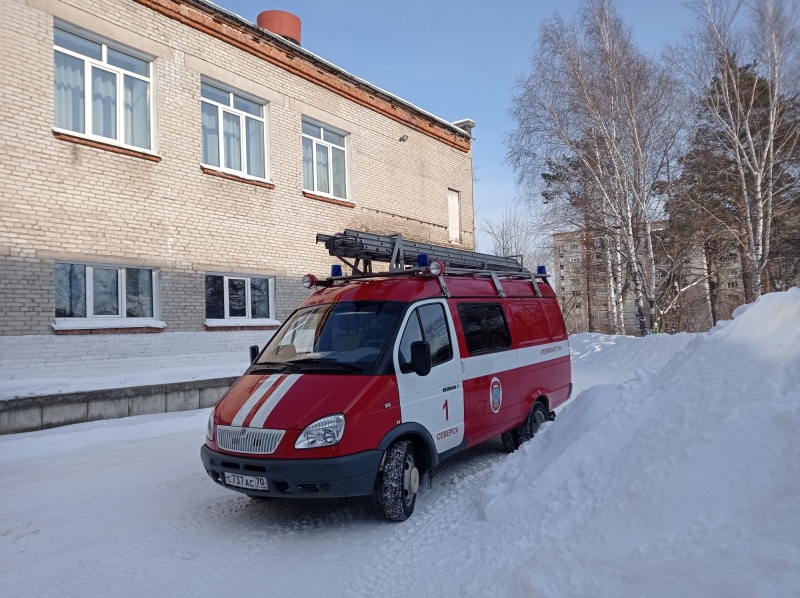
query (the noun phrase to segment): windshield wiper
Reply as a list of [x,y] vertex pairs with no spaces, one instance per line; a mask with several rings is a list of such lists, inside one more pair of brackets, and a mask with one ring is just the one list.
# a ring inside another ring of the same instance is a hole
[[314,358],[294,361],[291,363],[301,369],[318,369],[322,368],[342,370],[350,372],[362,372],[363,370],[362,366],[344,362],[328,357],[322,357],[318,358]]
[[248,373],[261,373],[269,371],[286,371],[297,372],[301,370],[295,363],[285,362],[265,361],[254,364],[248,369]]

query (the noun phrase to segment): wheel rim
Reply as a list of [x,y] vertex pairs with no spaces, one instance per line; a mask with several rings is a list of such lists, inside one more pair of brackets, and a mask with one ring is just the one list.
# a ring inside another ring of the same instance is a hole
[[542,424],[547,420],[543,412],[539,408],[534,412],[532,420],[531,431],[532,435],[536,433],[539,429]]
[[410,506],[419,487],[419,471],[416,467],[413,455],[409,453],[405,459],[403,477],[403,499],[406,506]]

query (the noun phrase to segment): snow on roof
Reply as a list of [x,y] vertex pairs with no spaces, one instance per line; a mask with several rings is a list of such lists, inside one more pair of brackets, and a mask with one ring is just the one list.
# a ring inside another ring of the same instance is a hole
[[[330,62],[299,45],[279,35],[257,26],[243,17],[224,8],[208,0],[193,0],[198,4],[225,15],[241,25],[282,44],[287,45],[297,52],[302,54],[311,60],[320,63],[341,75],[369,88],[374,91],[423,115],[437,122],[451,131],[467,138],[472,137],[460,127],[429,112],[402,98],[363,79]],[[469,119],[463,119],[459,122],[468,121],[475,123]]]

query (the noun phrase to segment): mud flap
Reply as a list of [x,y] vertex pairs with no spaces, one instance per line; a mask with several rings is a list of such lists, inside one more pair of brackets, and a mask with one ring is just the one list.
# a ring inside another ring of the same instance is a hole
[[550,411],[548,414],[548,421],[554,421],[556,418],[556,414],[554,411]]

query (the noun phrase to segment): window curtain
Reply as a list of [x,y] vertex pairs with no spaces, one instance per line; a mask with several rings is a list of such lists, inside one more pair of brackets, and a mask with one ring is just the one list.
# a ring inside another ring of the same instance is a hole
[[328,147],[323,145],[317,144],[316,150],[317,190],[324,193],[329,193],[329,164]]
[[346,197],[346,179],[345,156],[345,152],[342,150],[334,147],[332,150],[332,168],[333,196],[345,199]]
[[313,159],[313,142],[311,139],[304,137],[302,141],[303,145],[303,188],[307,190],[314,190]]
[[203,163],[212,166],[220,166],[219,149],[219,126],[218,109],[216,106],[203,102],[201,119],[202,123]]
[[124,80],[124,143],[150,150],[150,114],[149,82],[125,75]]
[[225,156],[225,167],[234,170],[242,171],[241,148],[241,121],[239,116],[223,111],[223,136]]
[[54,53],[55,69],[55,126],[64,129],[80,133],[85,133],[85,100],[84,61],[57,51]]
[[248,168],[247,173],[252,176],[264,178],[265,176],[264,127],[262,122],[248,117],[246,121],[247,135],[246,139],[247,157]]
[[113,139],[117,139],[117,83],[115,74],[92,66],[92,132],[97,135]]

